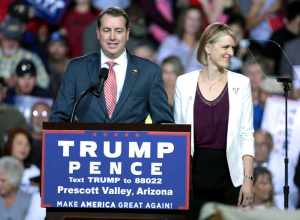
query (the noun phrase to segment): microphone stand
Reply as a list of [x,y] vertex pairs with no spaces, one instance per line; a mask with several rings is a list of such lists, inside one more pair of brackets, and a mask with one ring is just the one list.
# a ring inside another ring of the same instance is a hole
[[86,96],[88,93],[93,92],[94,92],[97,87],[97,83],[96,85],[92,85],[92,86],[85,90],[80,94],[73,107],[70,119],[71,124],[72,123],[74,122],[75,114],[75,113],[77,109],[78,105],[84,96]]
[[276,80],[281,83],[282,83],[284,91],[285,103],[285,139],[284,144],[285,150],[284,167],[285,183],[283,188],[284,198],[284,208],[287,209],[288,209],[288,198],[289,194],[288,175],[288,161],[289,163],[288,154],[288,127],[287,123],[288,119],[288,92],[291,88],[290,84],[292,79],[284,77],[280,77]]
[[[289,163],[288,154],[288,129],[287,124],[288,118],[287,120],[288,108],[287,104],[288,100],[288,92],[291,88],[290,83],[291,85],[292,81],[290,77],[284,76],[286,77],[278,77],[277,80],[278,82],[282,83],[284,91],[285,101],[285,138],[284,142],[285,152],[284,165],[284,169],[285,181],[283,189],[284,195],[284,208],[288,210],[288,198],[289,194],[288,175],[288,161]],[[270,42],[277,46],[280,50],[281,51],[283,56],[286,60],[292,71],[293,71],[293,66],[286,53],[279,43],[273,40],[258,40],[261,42]]]

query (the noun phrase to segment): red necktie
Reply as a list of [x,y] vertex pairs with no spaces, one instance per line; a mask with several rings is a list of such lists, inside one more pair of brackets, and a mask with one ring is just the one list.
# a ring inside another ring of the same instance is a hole
[[104,93],[107,111],[110,118],[111,118],[116,105],[117,89],[116,79],[115,72],[113,68],[113,67],[116,63],[112,61],[109,61],[105,63],[108,64],[109,68],[109,71],[107,80],[105,81],[104,88]]

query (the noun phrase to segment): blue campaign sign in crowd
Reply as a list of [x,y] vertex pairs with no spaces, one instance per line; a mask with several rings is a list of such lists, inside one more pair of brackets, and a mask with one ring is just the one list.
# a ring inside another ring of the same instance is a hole
[[27,2],[33,6],[35,8],[36,14],[39,17],[46,20],[47,21],[52,24],[58,23],[63,15],[68,6],[70,2],[70,0],[26,0],[26,2]]

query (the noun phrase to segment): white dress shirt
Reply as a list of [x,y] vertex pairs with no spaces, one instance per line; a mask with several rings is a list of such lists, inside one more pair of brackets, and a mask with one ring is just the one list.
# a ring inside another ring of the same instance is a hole
[[128,61],[127,57],[127,53],[126,50],[117,58],[112,60],[105,55],[101,49],[101,68],[106,67],[108,68],[108,66],[105,62],[112,61],[116,63],[113,68],[115,72],[116,76],[117,90],[117,95],[116,99],[118,103],[118,101],[120,97],[124,83],[126,75],[127,65]]

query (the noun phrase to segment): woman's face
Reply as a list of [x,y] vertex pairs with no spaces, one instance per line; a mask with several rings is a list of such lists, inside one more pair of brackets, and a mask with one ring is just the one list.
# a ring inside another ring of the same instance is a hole
[[273,189],[271,179],[269,175],[267,174],[262,174],[258,176],[255,183],[254,184],[254,193],[255,201],[259,203],[262,203],[267,202],[271,200],[272,194]]
[[14,191],[15,188],[13,187],[9,181],[7,173],[3,170],[0,170],[0,196],[3,197],[4,197],[13,191]]
[[23,161],[29,156],[30,150],[30,144],[28,139],[24,134],[20,133],[14,137],[14,139],[12,145],[12,156],[13,156],[18,159],[18,160]]
[[165,87],[169,88],[174,89],[176,80],[177,78],[177,74],[175,72],[174,67],[173,65],[169,63],[165,63],[162,67],[162,75]]
[[229,64],[230,60],[230,59],[234,54],[234,50],[235,42],[233,38],[229,35],[222,35],[216,39],[216,42],[212,43],[208,43],[206,47],[205,48],[207,54],[208,62],[218,67],[219,68],[227,68]]
[[189,34],[194,35],[200,30],[201,24],[201,16],[200,12],[196,9],[191,9],[186,13],[184,25],[184,30],[186,34]]

